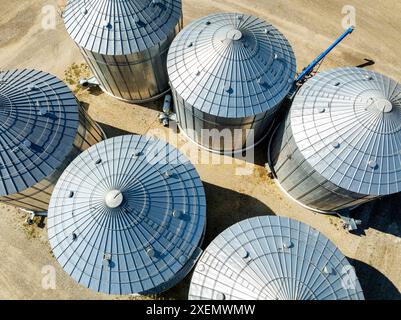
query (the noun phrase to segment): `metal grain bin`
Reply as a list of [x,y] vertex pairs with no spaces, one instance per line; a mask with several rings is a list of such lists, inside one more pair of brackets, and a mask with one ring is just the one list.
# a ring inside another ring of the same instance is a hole
[[57,180],[66,166],[83,150],[103,139],[103,132],[79,104],[69,88],[57,78],[47,73],[34,70],[12,70],[0,73],[0,120],[2,124],[0,130],[0,171],[1,175],[0,186],[0,201],[7,204],[33,211],[46,211],[50,200],[51,193]]
[[[274,116],[293,84],[296,71],[296,63],[293,51],[288,41],[275,27],[260,19],[249,15],[232,13],[221,13],[205,17],[193,22],[184,28],[173,41],[169,51],[167,65],[179,126],[189,138],[208,149],[223,153],[249,148],[262,139],[274,121]],[[225,142],[220,136],[226,137]]]
[[381,74],[357,68],[340,68],[321,73],[307,81],[296,96],[286,120],[276,132],[269,151],[271,167],[281,186],[290,196],[305,206],[314,210],[326,212],[333,212],[352,207],[376,198],[401,192],[401,84]]
[[93,290],[109,294],[154,294],[168,289],[183,279],[193,267],[201,253],[199,247],[203,239],[206,222],[206,203],[203,185],[193,165],[177,149],[162,141],[135,135],[126,135],[103,141],[84,152],[71,163],[60,178],[53,193],[48,214],[48,235],[54,255],[66,272],[80,284]]
[[164,94],[169,90],[169,86],[166,65],[168,49],[177,32],[182,28],[182,6],[180,0],[85,0],[69,0],[64,13],[64,20],[67,31],[78,46],[85,59],[98,81],[103,91],[119,99],[130,102],[139,103],[156,99]]
[[194,272],[190,286],[189,295],[189,300],[363,300],[364,296],[353,267],[335,245],[324,236],[316,230],[305,224],[288,218],[264,216],[245,220],[232,226],[219,235],[207,248],[199,260]]

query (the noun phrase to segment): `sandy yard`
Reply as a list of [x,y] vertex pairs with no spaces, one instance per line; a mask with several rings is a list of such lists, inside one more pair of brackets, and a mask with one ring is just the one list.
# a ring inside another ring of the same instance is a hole
[[[195,164],[204,183],[208,202],[208,227],[204,247],[220,232],[233,223],[256,215],[273,214],[294,218],[309,224],[329,237],[354,264],[367,299],[400,299],[401,275],[401,195],[384,199],[362,206],[355,211],[355,216],[363,221],[361,231],[357,234],[350,234],[343,230],[339,218],[311,213],[287,199],[267,176],[264,168],[266,148],[261,145],[256,151],[256,159],[252,174],[243,176],[236,175],[237,169],[245,166],[243,160],[233,164],[231,158],[218,156],[214,158],[216,165]],[[296,53],[299,71],[324,49],[343,31],[341,25],[343,5],[350,4],[357,9],[357,31],[329,56],[322,69],[340,66],[354,66],[362,64],[369,58],[375,62],[369,69],[381,72],[401,82],[401,67],[399,56],[401,49],[401,20],[395,12],[401,12],[401,2],[397,0],[374,1],[366,0],[343,1],[339,0],[322,1],[316,0],[184,0],[185,23],[210,13],[221,11],[239,11],[256,15],[271,22],[288,37]],[[97,294],[75,283],[60,267],[52,255],[46,236],[46,221],[29,226],[25,223],[26,215],[12,208],[0,204],[0,299],[119,299],[123,298]],[[42,7],[49,4],[62,6],[65,1],[41,0],[28,0],[10,1],[0,0],[0,69],[21,68],[25,67],[41,69],[68,80],[74,90],[75,74],[84,74],[80,53],[66,32],[59,16],[55,30],[42,29]],[[144,134],[151,131],[165,140],[171,132],[159,125],[158,118],[161,101],[145,107],[122,103],[102,93],[78,90],[77,96],[87,107],[90,115],[101,124],[109,136],[131,133]],[[167,299],[186,298],[189,281],[188,276],[185,282],[160,296]],[[42,285],[49,265],[56,269],[56,289],[44,289]],[[182,148],[192,160],[196,162],[196,148],[183,148],[186,141],[182,135],[173,135],[174,139],[170,142]]]

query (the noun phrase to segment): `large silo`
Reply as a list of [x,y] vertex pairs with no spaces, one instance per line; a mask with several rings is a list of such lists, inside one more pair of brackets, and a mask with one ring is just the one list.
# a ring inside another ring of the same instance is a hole
[[195,168],[178,150],[165,142],[150,138],[133,135],[128,135],[109,139],[95,145],[77,157],[65,171],[56,186],[51,199],[48,215],[48,235],[54,255],[67,273],[80,284],[93,290],[109,294],[154,294],[168,289],[182,280],[193,267],[201,253],[199,247],[203,239],[206,222],[206,203],[203,185]]
[[256,17],[235,13],[221,13],[205,17],[191,23],[182,30],[174,40],[169,50],[167,66],[179,126],[189,138],[204,147],[219,152],[237,151],[251,147],[263,138],[274,120],[274,116],[293,84],[296,71],[296,63],[293,51],[288,41],[275,27]]
[[284,191],[301,204],[316,211],[333,212],[352,207],[376,198],[401,192],[401,84],[381,74],[357,68],[341,68],[318,74],[305,83],[296,96],[286,120],[277,131],[269,149],[271,169]]
[[189,299],[194,300],[363,300],[364,296],[353,267],[335,245],[324,236],[316,230],[305,224],[288,218],[263,216],[245,220],[232,226],[219,235],[207,248],[199,260],[193,275],[189,292]]
[[154,100],[169,91],[169,86],[166,65],[168,49],[177,32],[182,28],[182,9],[181,0],[69,0],[64,13],[65,26],[71,37],[76,43],[95,76],[103,91],[121,100],[138,103]]
[[0,73],[0,120],[2,124],[0,130],[0,170],[1,174],[0,187],[0,201],[18,207],[34,211],[46,211],[54,185],[65,167],[82,151],[104,138],[103,132],[79,104],[69,88],[59,79],[47,73],[34,70],[12,70]]

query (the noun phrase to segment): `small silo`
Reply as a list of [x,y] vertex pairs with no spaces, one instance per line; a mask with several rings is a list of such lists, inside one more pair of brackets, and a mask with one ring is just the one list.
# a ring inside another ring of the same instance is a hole
[[103,91],[117,98],[128,102],[137,103],[150,101],[158,98],[170,90],[169,86],[166,65],[168,49],[177,32],[182,28],[182,9],[181,0],[69,0],[64,13],[64,20],[67,31],[78,46],[85,59],[95,76]]
[[303,223],[288,218],[263,216],[245,220],[232,226],[219,235],[207,248],[199,260],[193,275],[189,292],[189,300],[363,300],[364,296],[353,267],[334,244],[318,231]]
[[275,114],[293,85],[296,69],[296,63],[293,51],[288,41],[275,27],[256,17],[235,13],[221,13],[208,16],[193,22],[184,28],[173,41],[168,54],[167,68],[174,98],[175,108],[179,126],[188,137],[203,147],[222,153],[250,148],[264,137],[274,121]]
[[357,68],[341,68],[318,74],[305,83],[296,96],[286,120],[276,132],[269,149],[270,163],[271,169],[284,191],[301,204],[315,211],[336,212],[380,197],[401,192],[401,84],[381,74]]
[[33,211],[46,211],[54,185],[65,167],[82,151],[104,138],[104,134],[100,128],[87,114],[77,101],[70,89],[59,79],[47,73],[34,70],[12,70],[0,73],[0,120],[2,124],[0,130],[0,171],[1,175],[0,186],[0,201],[7,204]]
[[48,235],[54,255],[66,272],[80,284],[93,290],[109,294],[155,294],[168,289],[183,279],[193,267],[201,253],[199,247],[203,240],[206,221],[206,203],[203,185],[193,165],[176,149],[163,141],[136,135],[128,135],[109,139],[95,145],[84,152],[69,165],[58,182],[52,196],[48,214]]

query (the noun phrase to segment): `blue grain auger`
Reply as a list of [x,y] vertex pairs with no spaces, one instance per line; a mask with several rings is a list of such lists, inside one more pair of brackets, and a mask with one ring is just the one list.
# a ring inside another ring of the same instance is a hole
[[352,26],[346,30],[336,41],[321,54],[307,67],[302,71],[296,79],[294,85],[298,84],[303,83],[310,74],[314,71],[315,67],[321,63],[332,50],[336,47],[349,35],[355,30],[355,26]]

